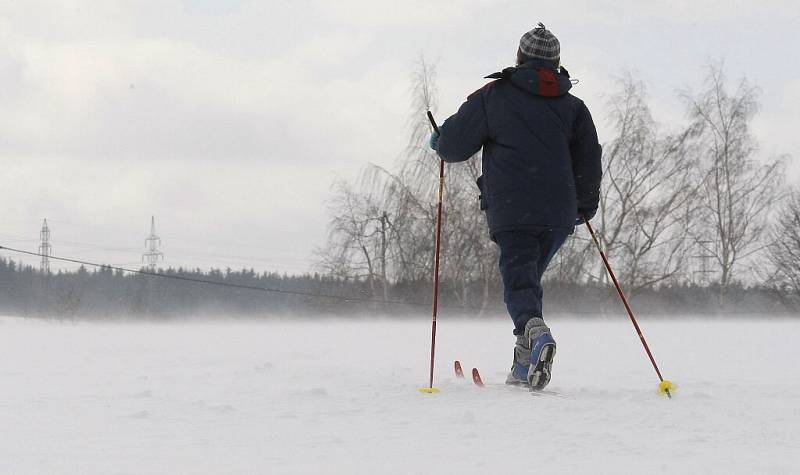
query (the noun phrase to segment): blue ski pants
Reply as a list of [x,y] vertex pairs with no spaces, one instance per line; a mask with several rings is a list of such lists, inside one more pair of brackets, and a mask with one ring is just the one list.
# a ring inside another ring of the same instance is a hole
[[551,260],[573,230],[560,228],[547,228],[549,229],[518,231],[507,231],[498,233],[493,237],[500,249],[499,267],[504,286],[504,301],[515,326],[514,335],[523,334],[527,321],[534,317],[542,317],[542,308],[543,290],[541,284],[542,276]]

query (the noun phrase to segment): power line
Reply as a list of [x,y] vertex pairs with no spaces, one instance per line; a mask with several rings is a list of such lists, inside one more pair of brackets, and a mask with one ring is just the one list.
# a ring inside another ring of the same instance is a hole
[[[219,282],[183,276],[165,274],[97,263],[68,258],[49,255],[49,259],[83,265],[148,276],[226,287],[289,295],[322,298],[347,302],[357,302],[381,304],[411,306],[429,306],[429,303],[409,302],[394,300],[383,300],[353,297],[347,297],[328,294],[321,294],[308,292],[287,290],[224,282]],[[0,250],[4,250],[32,256],[43,257],[43,254],[0,245]],[[476,310],[481,310],[477,307],[448,305],[439,307],[446,308]]]
[[[199,256],[203,256],[200,260],[217,266],[229,264],[231,260],[246,261],[250,267],[259,267],[263,268],[265,263],[274,264],[284,272],[313,272],[314,266],[314,261],[306,255],[302,255],[296,248],[265,246],[262,242],[257,245],[238,242],[231,246],[237,249],[257,248],[259,253],[266,251],[273,251],[281,253],[280,255],[267,254],[262,257],[247,256],[224,253],[205,252],[197,248],[182,246],[178,249],[171,249],[171,261],[174,267],[181,267],[173,264],[184,262],[183,267],[187,266]],[[148,262],[139,247],[115,247],[93,243],[58,239],[55,244],[62,247],[69,247],[82,248],[93,251],[129,253],[141,256]],[[90,223],[49,218],[48,224],[55,223],[63,227],[78,228],[83,232],[87,229],[102,231],[106,234],[113,232],[118,234],[130,232],[130,228],[104,225],[100,226]],[[22,235],[0,233],[0,237],[6,243],[32,242],[41,240],[32,239]],[[198,243],[193,239],[171,234],[166,235],[160,232],[156,237],[185,243]],[[146,239],[144,255],[149,252],[149,244]],[[287,256],[286,253],[293,253],[297,256]],[[128,259],[118,257],[114,260]],[[263,269],[269,271],[274,271],[274,269]],[[201,249],[207,249],[206,245]]]

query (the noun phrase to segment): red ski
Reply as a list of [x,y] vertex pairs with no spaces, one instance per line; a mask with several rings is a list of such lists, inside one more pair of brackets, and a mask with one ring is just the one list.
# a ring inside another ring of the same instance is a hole
[[484,384],[477,368],[473,368],[472,371],[472,378],[475,385],[482,388],[484,387]]
[[454,363],[454,368],[456,377],[460,379],[462,379],[465,377],[463,371],[460,361],[456,360]]
[[[477,368],[472,368],[472,380],[475,385],[482,388],[485,386],[483,382],[479,372]],[[465,377],[462,366],[460,362],[457,359],[454,363],[454,368],[455,374],[458,379],[464,379]]]
[[[526,386],[520,384],[519,388],[525,388],[530,392],[532,396],[549,396],[563,398],[568,398],[570,397],[554,391],[542,390],[531,390]],[[475,386],[482,388],[487,388],[477,368],[472,368],[472,380]],[[461,379],[465,378],[462,366],[459,360],[455,360],[454,365],[455,373],[457,378]],[[505,387],[515,387],[515,385],[507,386]]]

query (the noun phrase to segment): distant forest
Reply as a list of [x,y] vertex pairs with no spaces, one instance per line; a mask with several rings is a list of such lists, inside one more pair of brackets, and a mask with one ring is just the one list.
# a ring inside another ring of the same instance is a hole
[[[363,279],[340,279],[317,274],[294,276],[249,271],[215,270],[208,272],[167,269],[157,271],[166,276],[205,280],[214,283],[201,283],[147,275],[131,274],[104,268],[45,274],[34,268],[0,258],[0,315],[10,315],[62,319],[98,319],[102,320],[231,317],[301,317],[389,315],[430,318],[431,285],[429,281],[393,283],[385,291],[390,303],[384,302],[384,288],[373,290],[374,285]],[[732,286],[723,307],[718,302],[718,288],[684,285],[662,287],[637,292],[631,300],[636,312],[676,318],[700,314],[710,314],[722,317],[751,314],[794,315],[798,310],[797,302],[772,288]],[[573,314],[587,317],[625,314],[614,289],[606,284],[577,284],[550,280],[545,285],[545,314]],[[463,288],[453,288],[446,282],[442,283],[442,315],[476,318],[504,314],[501,284],[495,281],[490,287],[489,300],[484,299],[484,282],[475,281],[465,295]],[[278,290],[274,292],[228,287],[215,284],[230,284]],[[314,296],[279,293],[296,292],[318,295]]]

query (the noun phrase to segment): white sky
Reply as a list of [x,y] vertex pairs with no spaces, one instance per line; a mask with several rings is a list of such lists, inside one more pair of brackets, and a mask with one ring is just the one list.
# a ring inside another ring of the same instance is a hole
[[[800,7],[796,1],[587,1],[583,2],[474,0],[470,1],[295,0],[277,1],[212,0],[78,1],[0,0],[0,201],[0,244],[35,250],[43,217],[52,224],[54,255],[136,266],[140,263],[151,215],[155,215],[168,266],[251,268],[295,273],[310,270],[313,249],[325,243],[327,217],[325,205],[333,179],[354,177],[367,161],[391,166],[406,143],[409,77],[419,53],[439,62],[439,120],[454,112],[465,96],[485,83],[482,77],[512,63],[520,35],[542,21],[561,39],[563,64],[582,82],[572,91],[587,102],[604,136],[604,96],[627,69],[648,82],[657,119],[671,125],[685,120],[677,90],[700,85],[708,61],[724,59],[728,76],[734,80],[745,74],[763,90],[761,111],[753,127],[766,157],[786,153],[800,158],[800,64],[797,60]],[[800,181],[800,167],[791,161],[788,178],[793,183]],[[75,267],[53,262],[54,269]]]

